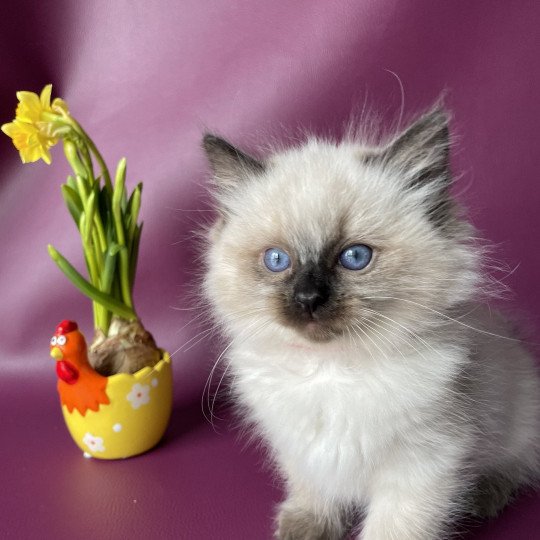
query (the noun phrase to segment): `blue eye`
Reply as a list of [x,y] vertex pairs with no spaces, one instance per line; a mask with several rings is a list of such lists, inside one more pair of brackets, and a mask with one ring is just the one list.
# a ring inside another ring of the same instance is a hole
[[271,248],[265,251],[264,258],[264,262],[267,269],[273,272],[281,272],[287,269],[290,265],[290,258],[288,254],[284,251],[278,248]]
[[372,250],[368,245],[358,244],[349,247],[342,251],[339,257],[339,260],[342,266],[350,270],[360,270],[366,267],[369,263],[372,257]]

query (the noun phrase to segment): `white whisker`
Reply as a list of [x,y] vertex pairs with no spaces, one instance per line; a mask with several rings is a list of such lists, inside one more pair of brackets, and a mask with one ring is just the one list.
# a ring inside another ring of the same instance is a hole
[[365,299],[380,300],[394,300],[407,302],[423,308],[428,310],[442,317],[447,320],[454,322],[464,327],[466,327],[472,330],[480,333],[507,340],[517,342],[521,342],[521,339],[512,338],[483,330],[474,327],[447,315],[441,312],[429,307],[413,301],[408,299],[395,297],[385,296],[371,296],[369,297],[365,297]]
[[[230,366],[231,362],[229,361],[226,366],[217,385],[211,405],[209,409],[210,414],[211,418],[217,418],[214,413],[214,409],[217,396],[218,396],[220,387],[225,377]],[[237,345],[241,345],[245,342],[247,338],[252,338],[264,330],[265,327],[268,326],[268,321],[263,321],[263,324],[253,332]],[[208,390],[208,397],[210,390],[210,384]],[[225,353],[227,349],[220,355],[221,356]]]
[[[204,386],[201,401],[202,409],[204,417],[208,420],[210,424],[214,427],[213,420],[214,417],[212,407],[210,401],[210,392],[213,376],[220,362],[231,347],[239,342],[240,338],[245,338],[240,341],[240,344],[244,343],[251,335],[247,335],[248,331],[254,326],[262,321],[255,319],[234,338],[232,339],[218,357],[215,362],[207,378],[207,380]],[[205,393],[207,396],[207,406],[210,414],[210,418],[207,418],[204,407],[204,399]],[[261,322],[266,323],[267,321],[264,320]],[[262,329],[265,325],[264,323],[261,328]]]

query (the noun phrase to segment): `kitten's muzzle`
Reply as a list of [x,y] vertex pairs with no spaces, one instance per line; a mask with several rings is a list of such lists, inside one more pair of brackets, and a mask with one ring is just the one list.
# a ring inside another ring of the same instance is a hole
[[294,290],[293,296],[296,306],[300,308],[302,312],[308,315],[312,318],[317,309],[326,304],[330,296],[330,288],[328,282],[321,276],[311,273],[307,273],[297,283]]

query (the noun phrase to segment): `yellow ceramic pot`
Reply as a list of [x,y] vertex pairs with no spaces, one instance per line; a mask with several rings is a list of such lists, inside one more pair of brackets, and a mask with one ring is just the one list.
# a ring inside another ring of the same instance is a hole
[[146,367],[133,374],[116,374],[108,377],[106,392],[110,403],[100,405],[97,411],[87,410],[84,416],[76,409],[69,411],[66,405],[62,405],[62,412],[69,431],[74,441],[84,453],[85,457],[93,457],[103,459],[115,459],[131,457],[142,453],[154,447],[161,439],[167,427],[172,409],[172,388],[173,384],[170,354],[163,352],[161,360],[152,368]]

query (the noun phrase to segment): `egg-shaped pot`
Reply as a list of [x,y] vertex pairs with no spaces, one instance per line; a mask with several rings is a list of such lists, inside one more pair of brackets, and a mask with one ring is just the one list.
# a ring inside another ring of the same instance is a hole
[[168,425],[172,408],[172,392],[173,382],[170,355],[163,350],[161,359],[154,367],[146,367],[132,374],[120,373],[107,377],[106,392],[110,403],[100,405],[98,411],[88,410],[83,415],[75,408],[70,413],[66,405],[62,405],[63,418],[73,439],[85,456],[103,459],[118,459],[130,457],[146,452],[155,446],[161,439]]

